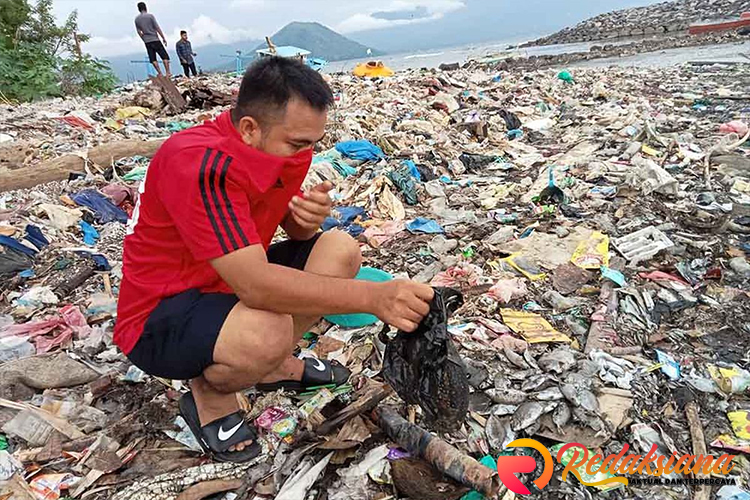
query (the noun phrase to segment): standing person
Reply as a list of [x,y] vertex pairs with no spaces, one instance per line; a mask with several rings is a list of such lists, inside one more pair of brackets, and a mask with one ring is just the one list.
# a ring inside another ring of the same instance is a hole
[[[161,146],[151,162],[125,238],[123,268],[114,341],[135,365],[153,376],[179,380],[190,379],[191,391],[180,398],[179,409],[204,451],[223,461],[249,461],[261,452],[254,427],[244,419],[234,392],[255,386],[258,391],[290,390],[302,392],[316,386],[346,384],[350,371],[336,361],[292,356],[298,340],[322,315],[367,312],[404,331],[413,331],[428,312],[434,291],[429,286],[406,280],[375,283],[354,279],[362,259],[357,241],[341,231],[318,232],[321,224],[330,213],[332,184],[327,180],[303,193],[300,189],[311,164],[314,146],[324,135],[328,109],[333,103],[333,94],[319,73],[295,60],[269,56],[253,64],[244,75],[235,106],[213,120],[173,135]],[[289,239],[270,244],[279,225]]]
[[[154,15],[147,12],[147,8],[145,2],[138,2],[137,7],[140,13],[135,19],[135,27],[139,35],[145,44],[150,62],[155,68],[158,75],[162,74],[156,58],[157,53],[161,58],[165,67],[166,76],[171,77],[170,66],[170,59],[165,47],[167,43],[166,38],[159,25]],[[161,42],[158,38],[161,37]]]
[[195,67],[194,58],[197,54],[193,52],[191,43],[188,39],[187,31],[183,30],[180,33],[181,37],[175,46],[177,54],[184,71],[184,75],[189,78],[190,76],[190,71],[192,71],[193,76],[197,76],[196,65]]

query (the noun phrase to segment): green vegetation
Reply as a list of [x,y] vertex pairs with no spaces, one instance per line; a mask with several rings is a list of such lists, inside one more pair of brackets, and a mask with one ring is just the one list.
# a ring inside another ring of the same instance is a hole
[[39,0],[33,5],[27,0],[0,0],[0,100],[30,101],[62,95],[93,95],[112,91],[117,81],[107,64],[81,51],[80,44],[89,40],[88,35],[78,33],[77,12],[73,11],[62,26],[56,24],[52,9],[52,0]]

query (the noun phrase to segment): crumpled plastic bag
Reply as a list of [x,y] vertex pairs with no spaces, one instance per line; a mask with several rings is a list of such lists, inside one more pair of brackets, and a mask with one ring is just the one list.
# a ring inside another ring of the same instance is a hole
[[430,305],[430,311],[413,333],[399,332],[396,337],[386,342],[383,367],[383,376],[405,402],[412,404],[419,404],[427,418],[437,429],[449,431],[458,427],[464,419],[468,410],[469,387],[466,368],[450,337],[447,324],[448,317],[463,304],[463,296],[456,290],[445,288],[435,288],[435,295]]
[[344,156],[353,160],[374,161],[378,161],[382,158],[384,158],[384,154],[381,148],[366,140],[356,140],[354,141],[346,141],[336,144],[335,149]]

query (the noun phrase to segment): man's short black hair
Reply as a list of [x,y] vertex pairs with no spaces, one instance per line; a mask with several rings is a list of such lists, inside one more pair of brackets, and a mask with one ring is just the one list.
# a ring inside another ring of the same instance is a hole
[[180,33],[180,35],[187,34],[187,31],[183,30],[181,30]]
[[145,2],[139,2],[137,5],[139,12],[146,12],[147,10],[147,8]]
[[278,57],[267,57],[254,62],[246,71],[242,80],[236,104],[232,111],[232,118],[236,124],[243,116],[251,116],[262,123],[267,121],[274,115],[284,111],[288,102],[293,98],[302,99],[315,109],[324,111],[334,103],[332,91],[320,74],[305,64],[297,60]]

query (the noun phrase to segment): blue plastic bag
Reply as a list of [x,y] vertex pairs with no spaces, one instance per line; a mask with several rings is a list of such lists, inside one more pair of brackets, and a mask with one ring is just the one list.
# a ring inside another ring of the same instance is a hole
[[382,150],[377,146],[366,140],[357,140],[355,141],[347,141],[336,144],[335,148],[343,155],[354,160],[377,161],[385,156]]
[[99,234],[96,229],[85,221],[79,221],[79,226],[83,234],[84,244],[90,246],[94,246],[99,237]]
[[361,207],[350,207],[344,206],[334,208],[333,212],[333,216],[327,217],[321,227],[322,231],[327,231],[336,228],[346,232],[353,237],[357,237],[364,232],[364,228],[358,224],[352,222],[359,217],[363,220],[368,219],[365,209]]
[[439,234],[444,233],[444,230],[437,221],[420,217],[419,217],[406,224],[406,228],[409,232],[414,233]]
[[97,191],[92,189],[87,189],[71,196],[72,200],[79,205],[84,206],[92,210],[95,214],[98,221],[104,223],[116,221],[126,224],[128,218],[127,213],[112,203],[108,198]]

